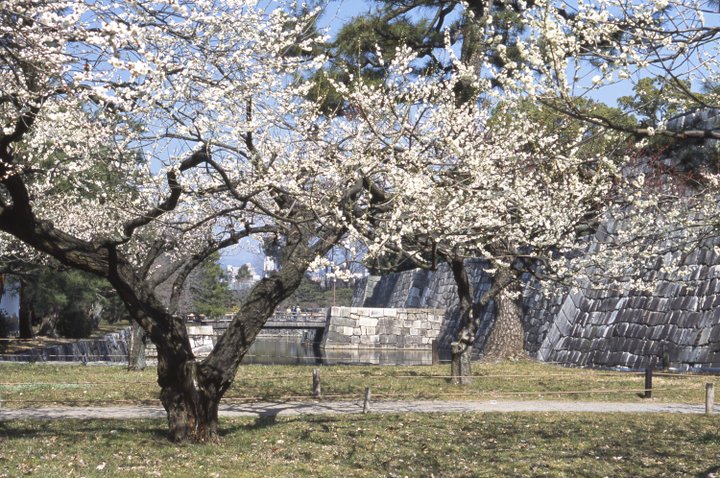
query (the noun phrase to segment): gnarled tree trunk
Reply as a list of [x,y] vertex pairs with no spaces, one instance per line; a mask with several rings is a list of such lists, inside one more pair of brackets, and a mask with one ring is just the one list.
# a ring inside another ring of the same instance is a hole
[[165,359],[159,357],[159,381],[165,383],[161,390],[161,402],[166,410],[170,436],[173,441],[180,442],[188,441],[195,442],[202,442],[215,439],[217,435],[218,413],[218,407],[224,391],[219,388],[220,377],[216,374],[208,373],[207,369],[193,359],[185,361],[180,368],[169,369]]
[[460,326],[455,340],[451,344],[451,381],[455,384],[468,384],[472,382],[471,355],[478,325],[476,318],[477,307],[473,307],[472,298],[472,286],[461,258],[450,262],[451,267],[458,291],[460,310]]
[[477,302],[473,302],[473,290],[462,259],[456,259],[449,262],[457,285],[460,302],[460,325],[455,341],[451,343],[451,381],[455,384],[467,384],[472,383],[471,354],[479,326],[480,311],[488,305],[490,301],[497,298],[515,279],[514,271],[501,267],[495,274],[492,287]]
[[464,385],[472,383],[471,356],[474,340],[468,340],[469,334],[451,343],[451,375],[453,384],[462,384]]
[[520,284],[516,281],[509,285],[499,293],[495,299],[496,307],[495,319],[491,330],[484,347],[483,355],[485,359],[495,360],[516,359],[525,356],[524,347],[524,332],[522,322],[522,311],[519,303],[520,293]]
[[279,304],[289,296],[299,285],[307,265],[304,261],[300,266],[288,264],[276,274],[257,283],[245,300],[239,313],[235,316],[209,356],[202,361],[196,361],[192,354],[178,353],[175,349],[158,346],[158,381],[161,387],[161,400],[166,410],[171,440],[181,442],[185,441],[198,442],[213,440],[217,437],[218,421],[218,406],[224,394],[232,384],[239,365],[265,323]]

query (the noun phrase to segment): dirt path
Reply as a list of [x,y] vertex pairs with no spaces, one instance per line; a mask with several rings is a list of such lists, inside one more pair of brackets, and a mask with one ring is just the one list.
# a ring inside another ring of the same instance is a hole
[[[428,413],[523,412],[569,412],[592,413],[673,413],[696,414],[704,413],[704,406],[675,403],[644,403],[557,401],[491,401],[379,401],[371,403],[370,408],[371,413]],[[14,409],[0,408],[0,421],[27,419],[49,420],[62,419],[110,419],[165,418],[165,411],[160,407],[131,406],[127,407],[66,407]],[[352,414],[363,413],[363,402],[317,401],[315,402],[262,402],[221,406],[219,414],[223,417],[254,416],[272,416],[332,414]],[[720,412],[720,407],[715,407],[716,412]]]

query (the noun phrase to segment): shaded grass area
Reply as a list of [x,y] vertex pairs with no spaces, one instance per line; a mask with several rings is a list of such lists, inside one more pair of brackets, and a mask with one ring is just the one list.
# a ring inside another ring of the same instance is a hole
[[[643,374],[568,368],[529,361],[490,364],[474,364],[474,384],[463,387],[451,384],[448,377],[449,366],[322,366],[321,371],[323,396],[327,399],[355,399],[363,395],[365,387],[371,387],[374,398],[413,399],[473,399],[477,400],[528,399],[592,400],[609,401],[641,401],[644,379]],[[9,407],[22,407],[85,404],[117,404],[142,402],[157,403],[159,392],[154,368],[139,372],[129,372],[120,366],[54,365],[50,363],[23,364],[3,363],[0,367],[0,399]],[[312,366],[277,366],[247,365],[240,367],[234,384],[224,397],[227,402],[292,399],[303,400],[311,398]],[[657,373],[653,382],[653,400],[665,402],[704,403],[704,383],[716,381],[717,376],[699,375],[665,375]]]
[[218,444],[196,445],[178,445],[166,441],[164,421],[34,421],[0,422],[0,476],[169,476],[176,477],[221,476],[245,477],[272,476],[356,477],[395,476],[509,477],[514,476],[592,477],[613,476],[654,477],[677,476],[712,476],[720,472],[717,451],[720,446],[720,418],[699,416],[604,414],[425,414],[280,417],[221,420],[222,438]]

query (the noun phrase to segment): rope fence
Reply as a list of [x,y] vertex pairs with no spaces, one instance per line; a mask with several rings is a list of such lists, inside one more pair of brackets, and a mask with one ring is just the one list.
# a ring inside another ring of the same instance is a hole
[[[613,393],[617,395],[642,394],[645,389],[600,389],[596,390],[586,390],[558,391],[545,393],[531,392],[496,392],[490,391],[456,394],[440,394],[432,398],[436,399],[444,398],[463,399],[483,399],[514,398],[527,396],[560,395],[592,395]],[[0,399],[0,404],[26,404],[31,406],[26,408],[36,408],[32,406],[54,405],[73,406],[100,406],[117,405],[140,406],[153,406],[162,407],[160,399],[86,399],[62,400],[40,399]],[[236,404],[253,404],[270,402],[274,404],[293,404],[301,401],[340,401],[357,402],[362,401],[362,389],[353,394],[323,394],[322,400],[319,400],[311,394],[272,396],[225,397],[221,400],[221,404],[231,405]],[[376,400],[407,400],[408,396],[401,394],[395,394],[372,391],[372,397]],[[655,391],[679,391],[676,389],[655,389]],[[706,409],[706,414],[712,414],[712,407]],[[694,391],[701,387],[694,387],[685,389]],[[714,401],[714,390],[712,397],[705,400]],[[364,387],[363,390],[367,391],[371,387]]]
[[[322,364],[343,365],[363,365],[367,366],[393,364],[400,366],[404,364],[390,359],[383,361],[381,352],[372,359],[361,359],[355,360],[351,358],[341,356],[344,352],[338,352],[339,356],[297,355],[285,355],[272,353],[262,354],[246,354],[243,358],[256,359],[272,359],[260,365],[318,365]],[[0,356],[0,363],[53,362],[75,363],[79,364],[87,362],[87,364],[109,362],[119,364],[128,360],[128,354],[87,354],[83,355],[71,354],[44,354],[14,353]],[[654,376],[669,376],[706,375],[714,373],[701,370],[688,370],[681,372],[654,372]],[[429,365],[431,360],[430,351],[422,350],[407,350],[407,354],[422,353],[427,355],[427,361],[419,360],[415,364],[411,363],[407,366],[424,365]],[[602,372],[607,373],[615,373],[619,375],[636,374],[643,374],[643,371],[625,371],[608,369]],[[565,366],[568,364],[556,362],[542,362],[547,365]],[[450,359],[440,359],[438,364],[450,364]],[[150,353],[146,358],[152,360],[157,357]],[[31,360],[12,360],[16,359],[27,358]],[[55,360],[53,359],[69,359],[73,360]],[[506,377],[513,377],[510,375],[502,375]],[[202,355],[197,359],[202,360]],[[288,360],[297,362],[289,363]],[[561,373],[556,376],[564,375]]]
[[[316,368],[312,374],[295,374],[248,376],[238,376],[221,403],[232,404],[265,402],[282,403],[313,400],[359,401],[364,389],[366,402],[371,395],[374,400],[427,399],[441,400],[456,399],[486,399],[536,397],[543,398],[576,396],[618,396],[636,395],[651,399],[651,393],[673,393],[692,392],[697,399],[705,387],[706,414],[712,414],[714,409],[714,383],[678,383],[671,386],[667,383],[659,387],[652,387],[652,372],[591,371],[593,383],[610,383],[609,387],[580,388],[576,382],[588,378],[577,371],[526,374],[512,373],[477,374],[472,376],[476,389],[458,388],[451,390],[438,390],[434,384],[430,389],[383,390],[384,387],[395,387],[394,379],[403,379],[404,383],[415,381],[443,381],[450,385],[452,376],[442,374],[410,374],[406,373],[368,374],[363,371],[335,373],[323,372]],[[49,395],[41,388],[85,387],[108,386],[117,388],[126,395],[159,393],[159,389],[151,390],[146,387],[157,383],[150,380],[111,381],[103,380],[93,381],[69,380],[56,382],[44,380],[36,382],[30,381],[0,381],[0,407],[6,405],[18,405],[32,408],[45,405],[84,406],[132,405],[161,406],[160,400],[156,397],[118,398],[74,397],[70,392],[60,391],[71,395],[67,397],[22,397],[21,389],[36,388],[35,392]],[[540,384],[547,387],[547,379],[553,379],[551,384],[554,389],[516,390],[476,388],[492,384],[487,381],[507,379],[510,384],[528,387]],[[285,381],[277,389],[270,388],[266,391],[247,389],[247,383]],[[697,373],[678,373],[658,372],[655,377],[679,379],[698,379]],[[561,388],[565,379],[573,382],[568,389]],[[645,378],[645,387],[631,382]],[[143,386],[143,390],[123,389],[131,386]],[[338,394],[333,388],[349,389]],[[241,395],[244,385],[249,395]],[[297,393],[298,388],[304,388],[307,392]],[[289,386],[290,390],[282,389],[283,385]],[[632,383],[621,384],[622,379]],[[387,382],[378,384],[375,380],[381,380]],[[325,394],[320,390],[326,386]]]
[[[351,378],[366,379],[453,379],[453,375],[443,374],[373,374],[360,371],[361,372],[331,372],[333,373],[323,372],[323,377],[328,378],[347,379]],[[117,385],[140,384],[156,384],[156,381],[78,381],[56,382],[0,382],[0,387],[7,386],[36,385],[50,386],[57,385]],[[542,380],[546,378],[564,377],[581,379],[582,375],[578,373],[565,372],[563,373],[546,373],[539,377],[535,374],[475,374],[471,377],[476,380],[495,378],[521,378]],[[287,374],[285,375],[246,376],[237,376],[235,382],[289,380],[298,378],[299,374]],[[606,378],[644,376],[646,372],[625,372],[589,370],[588,374],[592,373],[594,381]],[[653,376],[660,377],[682,378],[702,376],[706,376],[710,374],[686,373],[673,373],[653,372]]]

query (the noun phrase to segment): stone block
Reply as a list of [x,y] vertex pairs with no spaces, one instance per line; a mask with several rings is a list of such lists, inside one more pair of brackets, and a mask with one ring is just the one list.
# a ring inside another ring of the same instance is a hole
[[368,336],[372,335],[373,336],[377,334],[376,327],[372,326],[362,326],[361,324],[360,329],[360,335],[363,336],[368,335]]
[[326,338],[326,344],[338,345],[351,344],[352,336],[330,332]]
[[405,344],[406,346],[411,345],[420,345],[421,343],[422,337],[418,336],[414,336],[410,335],[412,336],[406,336],[405,339]]
[[698,309],[698,304],[699,302],[698,297],[694,296],[690,296],[685,298],[683,302],[684,309],[691,311],[697,311]]
[[707,345],[709,342],[710,337],[711,329],[710,327],[706,327],[701,330],[696,343],[701,346],[703,345]]
[[350,316],[350,308],[348,307],[332,307],[331,312],[331,317],[335,318],[337,317],[341,317],[346,318]]
[[352,319],[344,317],[339,317],[335,318],[332,318],[331,321],[332,326],[336,326],[353,327],[356,325],[356,321]]
[[378,325],[379,320],[378,318],[366,317],[361,317],[358,321],[358,325],[362,327],[363,326],[370,326],[374,327]]
[[714,300],[715,299],[714,295],[706,295],[702,300],[701,310],[706,311],[711,310],[713,306]]
[[398,337],[394,335],[380,335],[379,338],[381,344],[386,345],[391,345],[396,346],[398,342]]
[[206,335],[210,336],[214,335],[214,331],[212,325],[206,325],[202,326],[187,326],[187,334],[192,336],[193,335]]

